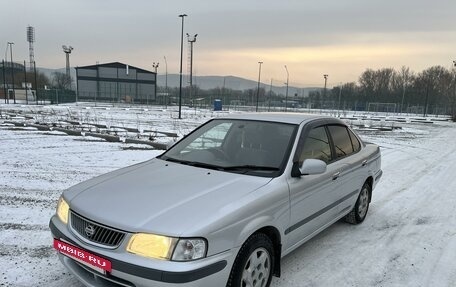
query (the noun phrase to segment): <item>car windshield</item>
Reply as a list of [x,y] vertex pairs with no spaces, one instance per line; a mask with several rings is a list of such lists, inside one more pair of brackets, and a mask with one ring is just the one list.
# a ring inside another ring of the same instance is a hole
[[292,141],[296,136],[297,125],[273,122],[250,120],[218,119],[214,119],[199,128],[172,147],[159,158],[166,160],[194,166],[247,174],[265,176],[275,176],[281,173],[290,152]]

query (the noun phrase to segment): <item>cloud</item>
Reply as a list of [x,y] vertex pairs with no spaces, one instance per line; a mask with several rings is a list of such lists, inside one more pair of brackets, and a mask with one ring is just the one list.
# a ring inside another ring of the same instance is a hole
[[[456,2],[448,0],[397,0],[328,0],[323,2],[307,0],[258,0],[252,1],[234,0],[228,1],[188,0],[156,1],[90,0],[68,1],[46,0],[37,1],[15,0],[8,4],[9,13],[3,14],[0,27],[0,48],[6,46],[7,41],[15,42],[14,57],[20,60],[28,59],[28,45],[25,40],[25,27],[30,24],[36,28],[35,59],[40,66],[64,67],[64,55],[61,49],[61,44],[72,45],[75,49],[71,57],[73,65],[84,65],[107,61],[123,61],[131,64],[150,69],[151,63],[167,56],[169,72],[176,72],[179,60],[181,24],[178,14],[186,13],[184,33],[199,34],[195,49],[195,66],[201,74],[233,74],[255,79],[257,74],[256,62],[261,58],[265,61],[265,76],[283,77],[283,65],[287,64],[306,79],[312,79],[312,74],[319,75],[312,81],[319,82],[320,73],[344,74],[343,80],[350,75],[354,81],[361,67],[375,67],[379,65],[397,66],[410,65],[413,69],[446,62],[453,52],[455,44],[454,12],[456,8]],[[275,68],[268,71],[269,64]]]

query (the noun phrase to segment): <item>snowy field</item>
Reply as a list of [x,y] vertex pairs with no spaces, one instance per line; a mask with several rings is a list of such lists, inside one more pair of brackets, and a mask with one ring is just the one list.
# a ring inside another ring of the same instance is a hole
[[[456,127],[455,123],[435,121],[434,123],[401,123],[402,128],[391,131],[375,131],[367,129],[359,132],[363,139],[380,145],[382,150],[382,166],[384,174],[374,193],[372,203],[367,217],[363,224],[356,226],[338,222],[305,244],[282,260],[282,277],[273,279],[272,286],[329,286],[456,286]],[[48,224],[60,193],[69,186],[103,173],[155,157],[161,152],[146,146],[121,143],[109,143],[97,138],[69,136],[56,131],[42,131],[3,124],[0,118],[0,286],[82,286],[60,263],[54,250]],[[182,121],[175,120],[175,111],[161,110],[138,111],[111,109],[105,109],[97,114],[97,121],[127,122],[131,125],[154,125],[157,129],[184,134],[199,124],[219,114],[186,110]],[[71,110],[66,107],[56,107],[55,109],[69,113],[82,113],[83,109]],[[50,108],[35,107],[36,115],[41,110]],[[62,113],[53,113],[58,117]]]

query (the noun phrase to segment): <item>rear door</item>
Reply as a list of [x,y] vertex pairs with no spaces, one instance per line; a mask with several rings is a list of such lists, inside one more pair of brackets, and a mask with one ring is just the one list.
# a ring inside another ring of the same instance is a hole
[[331,125],[328,125],[328,129],[333,146],[333,151],[335,155],[335,160],[340,168],[337,180],[336,200],[339,202],[339,213],[348,213],[351,209],[357,198],[363,183],[367,169],[366,162],[364,162],[360,152],[361,148],[361,145],[359,141],[350,129],[344,125],[338,124]]

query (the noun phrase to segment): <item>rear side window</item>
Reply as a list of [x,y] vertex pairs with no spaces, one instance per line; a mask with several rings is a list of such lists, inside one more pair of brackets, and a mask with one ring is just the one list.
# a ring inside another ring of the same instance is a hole
[[329,142],[328,136],[324,127],[318,127],[313,129],[309,132],[308,136],[304,143],[303,149],[301,154],[299,162],[303,162],[306,159],[318,159],[323,161],[327,163],[331,160],[331,150]]
[[339,158],[344,157],[353,153],[353,149],[352,142],[349,135],[347,128],[344,126],[335,125],[331,125],[329,126],[328,126],[332,139],[333,139],[336,156],[336,158]]
[[353,147],[354,152],[358,152],[360,150],[361,146],[361,145],[358,139],[353,132],[349,129],[348,130]]

